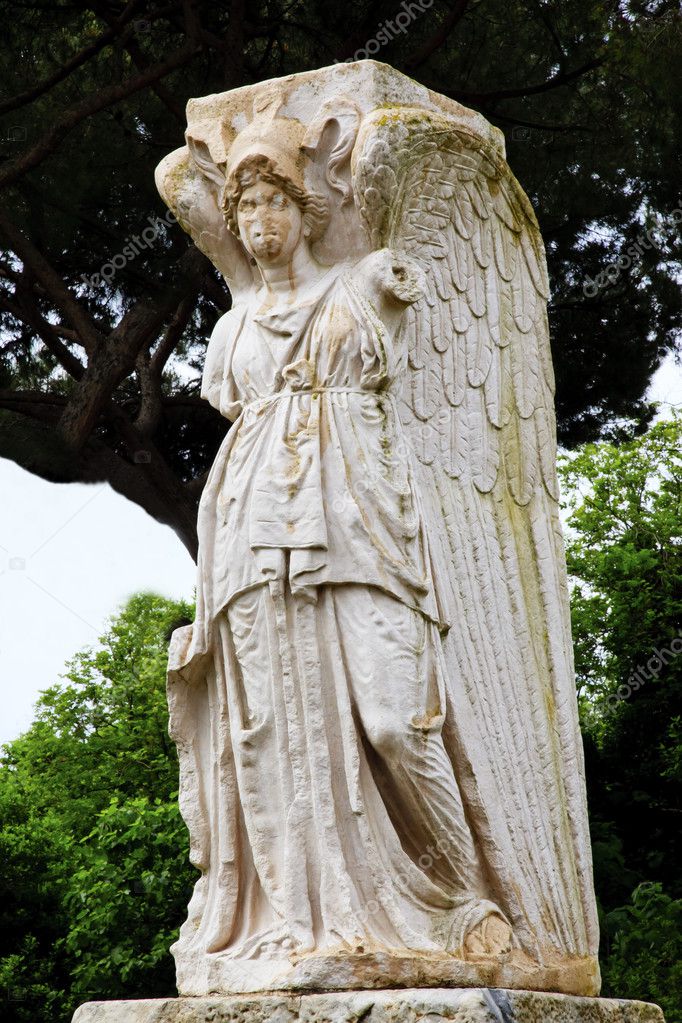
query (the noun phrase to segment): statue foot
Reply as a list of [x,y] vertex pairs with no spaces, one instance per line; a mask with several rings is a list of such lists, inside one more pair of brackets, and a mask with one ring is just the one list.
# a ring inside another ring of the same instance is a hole
[[467,934],[464,943],[464,951],[466,955],[474,958],[506,955],[511,951],[513,934],[510,926],[499,914],[492,913],[487,916]]

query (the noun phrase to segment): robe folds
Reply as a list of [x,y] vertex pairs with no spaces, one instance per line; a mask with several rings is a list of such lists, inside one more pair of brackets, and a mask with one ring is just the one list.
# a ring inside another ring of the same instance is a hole
[[336,267],[296,306],[233,309],[219,321],[208,347],[202,394],[233,422],[212,469],[201,500],[198,610],[194,628],[177,633],[170,661],[190,666],[204,695],[203,720],[185,721],[170,686],[172,728],[185,764],[181,805],[191,833],[193,862],[203,870],[178,944],[243,960],[319,951],[382,949],[457,952],[469,930],[497,908],[488,898],[452,764],[441,735],[446,709],[443,637],[449,627],[439,596],[410,451],[402,432],[395,395],[405,356],[360,290],[351,269]]

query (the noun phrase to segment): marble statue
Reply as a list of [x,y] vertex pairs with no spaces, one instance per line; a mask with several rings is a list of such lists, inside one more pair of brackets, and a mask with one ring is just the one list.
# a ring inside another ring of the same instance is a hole
[[532,209],[505,161],[503,137],[481,117],[375,61],[361,61],[190,101],[186,144],[157,168],[157,187],[182,225],[225,277],[233,308],[218,320],[207,347],[201,394],[232,424],[212,467],[200,504],[196,622],[173,636],[169,673],[170,722],[181,763],[181,808],[190,832],[192,861],[201,871],[175,951],[180,994],[481,985],[593,996],[598,991],[597,930],[555,465],[554,389],[546,313],[548,286],[542,242]]

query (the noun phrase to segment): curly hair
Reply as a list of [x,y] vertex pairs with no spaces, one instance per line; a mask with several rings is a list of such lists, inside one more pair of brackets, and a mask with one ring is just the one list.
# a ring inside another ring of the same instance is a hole
[[278,187],[286,195],[300,208],[310,241],[314,242],[324,234],[329,222],[329,207],[327,199],[319,193],[304,191],[294,182],[278,173],[272,161],[266,156],[258,155],[247,158],[228,179],[221,195],[220,206],[230,231],[239,238],[237,207],[244,190],[260,180]]

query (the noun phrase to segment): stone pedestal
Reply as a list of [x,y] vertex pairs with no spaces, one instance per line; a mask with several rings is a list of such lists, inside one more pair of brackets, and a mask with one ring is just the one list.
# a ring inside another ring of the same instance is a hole
[[270,994],[101,1002],[91,1002],[78,1007],[72,1023],[446,1023],[598,1023],[664,1023],[663,1013],[657,1005],[638,1001],[584,997],[537,992],[488,988],[463,989],[415,989],[343,992],[301,995]]

